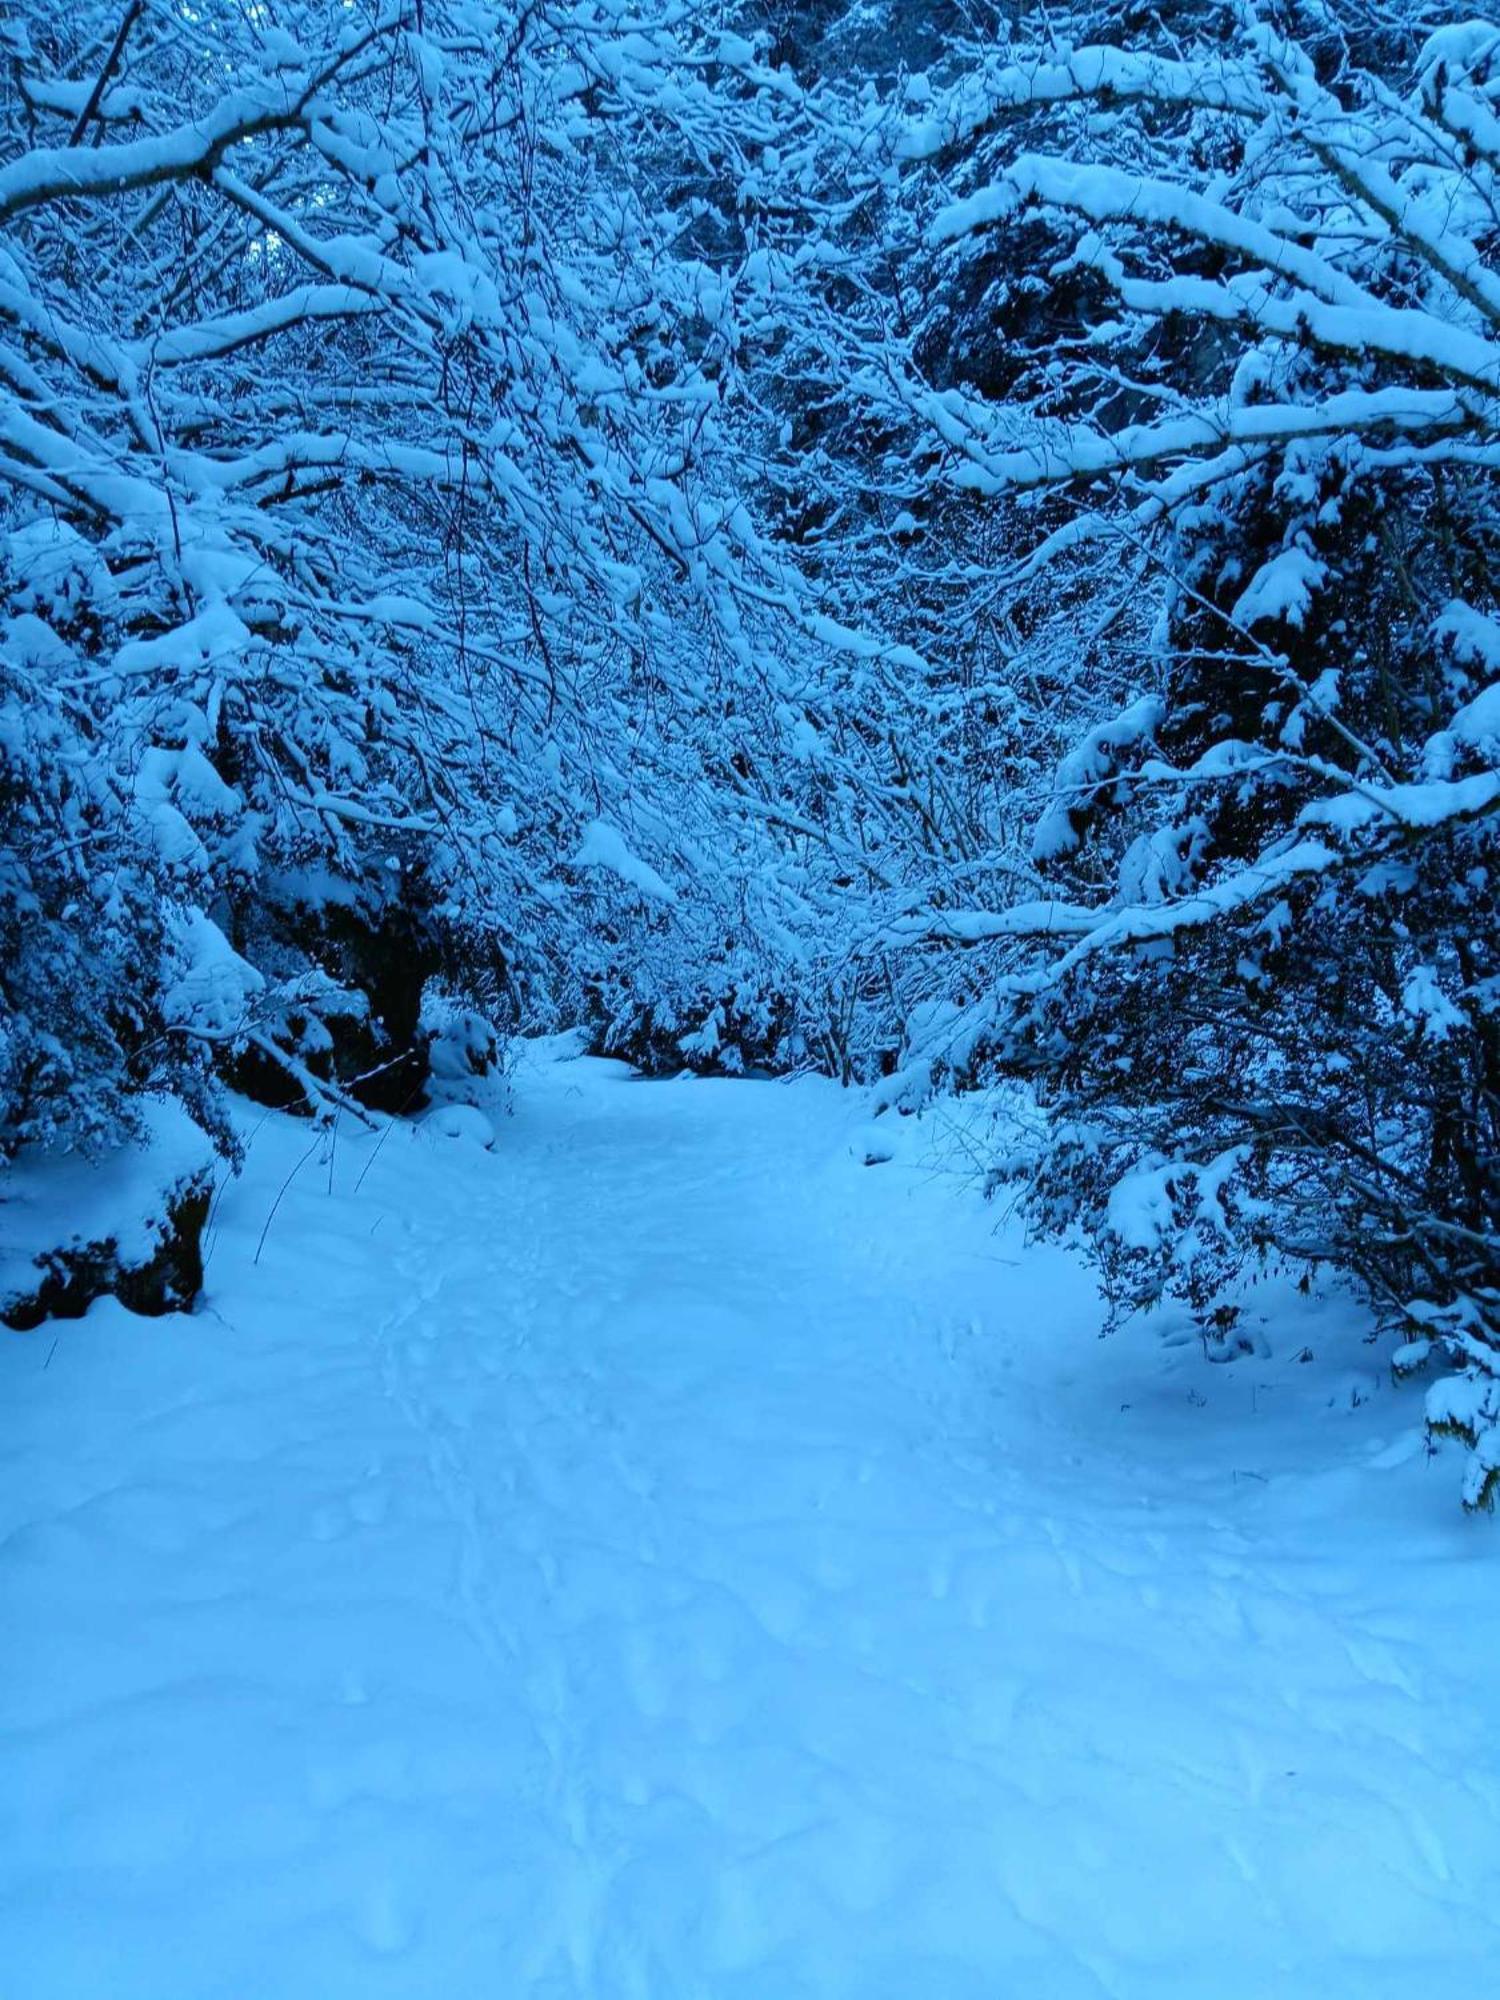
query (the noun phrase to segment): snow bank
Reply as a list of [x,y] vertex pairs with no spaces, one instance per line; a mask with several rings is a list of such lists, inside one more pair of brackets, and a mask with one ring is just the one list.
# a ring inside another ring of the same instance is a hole
[[[25,1151],[0,1174],[0,1320],[31,1323],[30,1307],[40,1296],[66,1298],[58,1309],[74,1312],[100,1291],[113,1289],[121,1275],[149,1273],[183,1227],[183,1204],[196,1201],[204,1207],[215,1164],[211,1143],[178,1103],[160,1097],[141,1100],[143,1138],[100,1159]],[[152,1310],[155,1283],[127,1288],[139,1309]],[[159,1273],[165,1292],[156,1310],[175,1302],[173,1272]],[[196,1262],[196,1238],[204,1217],[196,1216],[190,1262]],[[86,1296],[74,1297],[81,1282]]]

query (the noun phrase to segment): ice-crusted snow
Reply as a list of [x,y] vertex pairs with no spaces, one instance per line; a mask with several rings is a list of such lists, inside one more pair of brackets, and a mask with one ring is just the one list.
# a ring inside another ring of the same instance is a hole
[[1188,1328],[1137,1328],[1102,1344],[1088,1281],[1063,1253],[1027,1251],[941,1162],[928,1122],[881,1118],[830,1085],[637,1080],[551,1048],[526,1057],[493,1153],[408,1125],[319,1145],[305,1124],[246,1116],[250,1164],[214,1214],[206,1306],[193,1318],[144,1323],[105,1302],[84,1321],[1,1343],[0,1964],[16,2000],[432,2000],[1097,2000],[1360,2000],[1488,1991],[1500,1956],[1500,1746],[1495,1688],[1500,1542],[1456,1508],[1452,1467],[1423,1462],[1420,1384],[1393,1387],[1351,1314],[1251,1295],[1264,1352],[1209,1370]]

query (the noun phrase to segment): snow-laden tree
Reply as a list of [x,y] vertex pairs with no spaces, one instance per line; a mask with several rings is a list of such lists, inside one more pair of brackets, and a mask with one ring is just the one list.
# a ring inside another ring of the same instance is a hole
[[808,610],[795,570],[760,536],[743,501],[745,453],[760,420],[740,391],[742,353],[770,310],[745,188],[796,96],[710,8],[680,15],[606,0],[499,6],[468,0],[179,8],[122,3],[12,10],[0,26],[0,457],[5,1145],[54,1130],[77,1138],[118,1120],[128,1088],[212,1054],[246,1082],[275,1069],[310,1096],[406,1102],[422,979],[452,977],[542,1020],[593,1005],[619,1033],[645,1012],[710,1052],[736,1005],[771,1040],[795,1010],[778,985],[817,994],[832,883],[859,868],[816,800],[817,697],[846,637]]
[[1034,1077],[1049,1115],[1046,1139],[1009,1159],[1043,1222],[1090,1232],[1117,1299],[1135,1306],[1175,1289],[1206,1314],[1247,1267],[1281,1257],[1353,1271],[1411,1332],[1399,1365],[1416,1365],[1437,1343],[1467,1371],[1432,1390],[1431,1421],[1474,1446],[1465,1498],[1490,1505],[1500,1484],[1500,1102],[1495,828],[1500,795],[1500,547],[1500,30],[1484,21],[1440,28],[1403,73],[1363,65],[1328,10],[1304,9],[1310,32],[1248,5],[1221,16],[1216,37],[1002,47],[947,87],[870,100],[845,115],[849,151],[910,176],[951,296],[1017,296],[1014,272],[1030,256],[1047,337],[1000,353],[1000,380],[968,380],[961,350],[937,370],[915,341],[864,354],[861,385],[882,422],[920,424],[914,472],[993,505],[1014,559],[1002,564],[1032,660],[1053,657],[1056,683],[1088,669],[1088,712],[1032,831],[1029,857],[1045,888],[1001,903],[958,900],[950,883],[887,927],[878,945],[923,953],[934,998],[913,1040],[910,1076],[990,1062]]

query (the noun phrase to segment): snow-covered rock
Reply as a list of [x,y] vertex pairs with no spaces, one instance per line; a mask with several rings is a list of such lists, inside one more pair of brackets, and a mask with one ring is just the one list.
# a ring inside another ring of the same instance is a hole
[[150,1097],[141,1103],[143,1135],[100,1159],[28,1149],[0,1173],[0,1321],[15,1329],[29,1329],[50,1316],[77,1318],[99,1296],[112,1293],[133,1311],[151,1315],[191,1306],[203,1282],[202,1239],[213,1188],[214,1156],[211,1144],[178,1103]]

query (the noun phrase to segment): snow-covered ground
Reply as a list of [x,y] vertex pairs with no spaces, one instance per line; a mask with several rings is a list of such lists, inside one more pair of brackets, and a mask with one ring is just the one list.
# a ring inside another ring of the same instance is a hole
[[891,1162],[865,1167],[861,1107],[826,1084],[636,1083],[611,1064],[530,1059],[495,1152],[419,1127],[308,1156],[308,1127],[268,1118],[215,1218],[207,1304],[193,1319],[135,1321],[116,1307],[0,1344],[0,1991],[13,2000],[1031,2000],[1323,2000],[1495,1991],[1500,1973],[1500,1540],[1458,1511],[1456,1470],[1417,1449],[1420,1390],[1393,1390],[1345,1317],[1267,1307],[1268,1354],[1220,1367],[1144,1328],[1101,1343],[1089,1281],[1061,1254],[1024,1250],[930,1153],[931,1128],[907,1121]]

